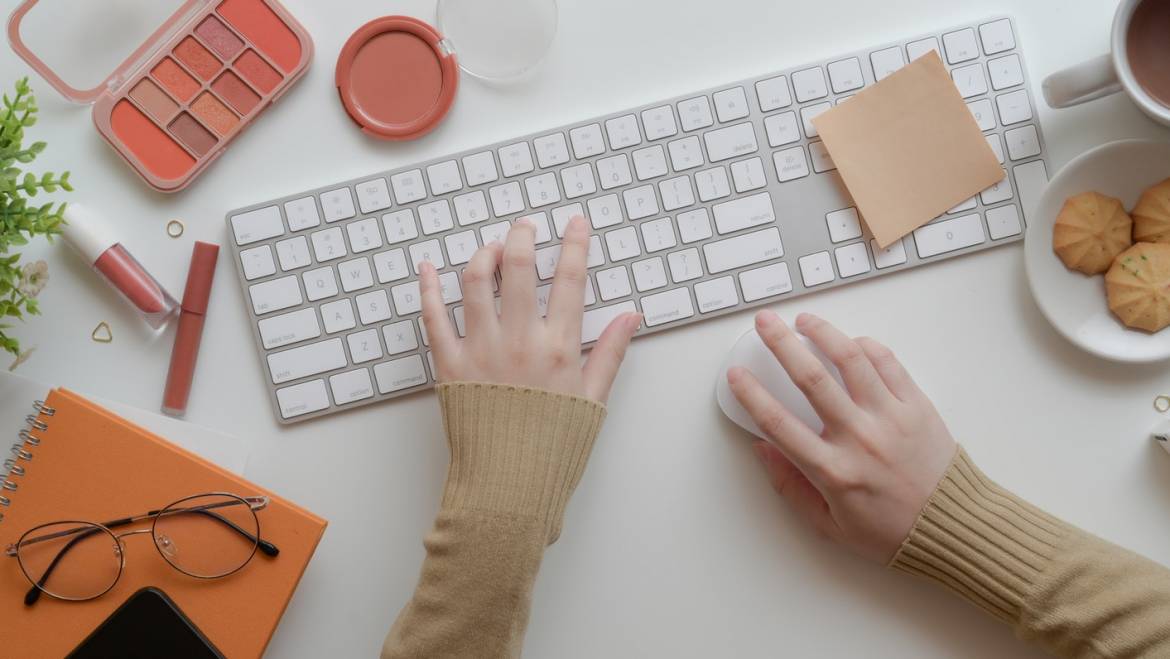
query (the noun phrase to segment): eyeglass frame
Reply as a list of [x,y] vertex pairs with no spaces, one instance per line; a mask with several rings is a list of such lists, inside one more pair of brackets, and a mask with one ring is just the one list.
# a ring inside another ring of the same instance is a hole
[[[123,538],[129,536],[149,533],[155,541],[151,544],[169,566],[182,574],[199,579],[208,580],[224,578],[238,572],[251,562],[257,551],[271,557],[279,555],[279,549],[272,543],[260,537],[260,520],[256,513],[266,508],[271,500],[266,496],[242,496],[226,492],[207,492],[187,496],[174,501],[161,508],[142,514],[101,523],[83,520],[59,520],[38,525],[28,530],[14,543],[8,545],[3,552],[6,556],[17,559],[21,572],[33,586],[24,597],[25,606],[32,606],[39,598],[41,593],[62,601],[79,602],[97,599],[109,592],[117,585],[125,569],[126,561]],[[248,507],[256,522],[256,536],[210,509],[235,504],[224,502],[174,512],[200,512],[225,524],[237,533],[253,541],[252,552],[239,566],[223,574],[212,576],[194,574],[176,565],[158,545],[155,531],[158,520],[175,505],[190,500],[210,496],[220,496],[232,498]],[[113,539],[118,550],[119,567],[117,575],[106,589],[90,597],[78,598],[63,597],[44,589],[43,585],[66,552],[78,541],[103,531]],[[45,570],[39,581],[30,576],[19,556],[21,547],[25,545],[27,537],[39,529],[60,524],[76,524],[86,528],[73,528],[32,538],[28,544],[47,541],[73,534],[78,534],[64,546]],[[115,534],[111,529],[147,520],[153,519],[150,528]]]

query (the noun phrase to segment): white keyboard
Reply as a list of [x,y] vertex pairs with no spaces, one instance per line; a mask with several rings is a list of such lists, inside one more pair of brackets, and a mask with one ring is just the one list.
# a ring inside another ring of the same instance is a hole
[[[586,215],[593,227],[582,341],[592,343],[611,319],[628,310],[644,313],[644,334],[1018,240],[1047,177],[1044,145],[1015,31],[1009,18],[994,18],[728,84],[399,169],[322,187],[233,211],[227,217],[236,264],[277,417],[283,422],[298,421],[431,387],[434,375],[420,318],[417,264],[426,259],[437,265],[454,324],[463,333],[460,272],[478,246],[503,237],[516,217],[529,217],[537,227],[538,301],[545,306],[565,224],[574,214]],[[883,251],[871,240],[811,122],[813,117],[932,49],[937,49],[1008,177]]]

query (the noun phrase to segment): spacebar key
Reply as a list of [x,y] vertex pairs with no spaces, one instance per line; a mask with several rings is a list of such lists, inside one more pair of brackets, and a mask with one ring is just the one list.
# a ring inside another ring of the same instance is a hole
[[583,344],[592,342],[598,339],[601,334],[613,319],[624,313],[638,311],[633,301],[626,301],[618,304],[585,311],[583,316],[581,340]]
[[773,259],[783,256],[783,249],[778,229],[773,227],[705,245],[704,252],[710,273],[714,274]]

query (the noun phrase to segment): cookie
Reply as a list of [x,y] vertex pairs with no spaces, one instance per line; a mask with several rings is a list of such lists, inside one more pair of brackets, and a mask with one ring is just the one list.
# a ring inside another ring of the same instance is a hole
[[1170,243],[1170,179],[1166,179],[1160,183],[1146,190],[1139,200],[1132,213],[1134,225],[1133,232],[1133,238],[1135,242],[1147,242]]
[[1126,326],[1151,332],[1159,331],[1170,324],[1170,243],[1137,243],[1119,255],[1105,276],[1107,298],[1110,310]]
[[1056,219],[1053,231],[1053,250],[1068,268],[1087,274],[1098,274],[1108,270],[1116,257],[1132,244],[1132,221],[1119,200],[1096,192],[1086,192],[1068,198]]

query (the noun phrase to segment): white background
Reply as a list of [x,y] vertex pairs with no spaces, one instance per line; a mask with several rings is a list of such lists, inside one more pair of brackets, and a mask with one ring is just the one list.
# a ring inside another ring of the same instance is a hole
[[[1007,629],[937,587],[861,562],[812,536],[772,493],[742,434],[719,414],[711,393],[724,352],[751,323],[750,312],[639,340],[630,350],[589,469],[569,508],[564,534],[546,555],[526,643],[527,657],[738,656],[1035,657],[1039,652],[1017,643]],[[115,218],[127,247],[173,292],[181,294],[193,239],[226,242],[223,214],[228,209],[863,47],[1002,13],[1014,14],[1034,88],[1046,74],[1105,51],[1114,1],[1023,0],[982,3],[930,0],[778,2],[763,0],[562,0],[559,34],[541,75],[524,86],[496,90],[464,76],[453,111],[438,130],[414,144],[382,144],[363,137],[345,117],[332,85],[334,60],[343,42],[359,24],[386,13],[434,18],[432,1],[286,2],[317,42],[310,73],[185,192],[171,196],[153,193],[93,130],[87,108],[69,106],[36,78],[43,118],[31,134],[50,143],[37,168],[72,169],[78,190],[72,196]],[[1154,558],[1170,555],[1170,457],[1147,440],[1153,395],[1170,391],[1163,365],[1143,367],[1110,364],[1081,353],[1046,325],[1025,287],[1020,244],[774,305],[785,318],[811,310],[854,334],[871,334],[895,348],[979,464],[1001,483],[1066,519]],[[273,657],[374,656],[397,612],[411,593],[423,555],[421,540],[436,510],[447,458],[434,398],[429,393],[285,429],[275,424],[233,265],[221,259],[188,419],[237,436],[252,447],[248,476],[329,519],[331,524],[269,649]],[[49,259],[52,279],[41,298],[45,314],[14,330],[26,345],[39,348],[20,374],[146,408],[159,406],[174,329],[154,337],[99,279],[62,246],[40,242],[25,257]],[[1066,111],[1039,108],[1052,172],[1089,147],[1124,137],[1168,137],[1121,95]],[[27,67],[7,50],[0,52],[0,83],[27,73]],[[113,326],[113,344],[93,343],[89,332],[103,319]],[[186,235],[174,241],[163,230],[171,217],[186,222]]]

